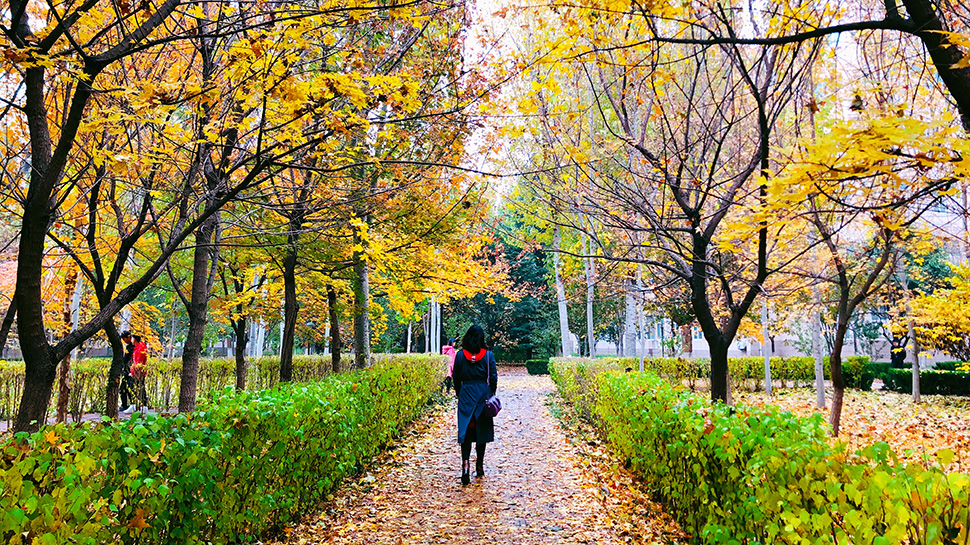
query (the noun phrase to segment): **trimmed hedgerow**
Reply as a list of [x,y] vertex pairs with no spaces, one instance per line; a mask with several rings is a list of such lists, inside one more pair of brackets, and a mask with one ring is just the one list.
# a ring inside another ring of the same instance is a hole
[[157,417],[133,415],[131,421],[102,423],[92,426],[53,425],[33,434],[21,433],[4,439],[0,461],[0,543],[227,543],[250,542],[283,525],[327,496],[345,476],[354,472],[386,444],[422,410],[443,379],[442,356],[391,357],[366,370],[333,376],[317,383],[292,383],[259,392],[220,391],[196,413]]
[[[796,544],[866,543],[885,545],[904,542],[928,544],[963,543],[968,537],[970,478],[964,474],[944,474],[938,465],[899,464],[888,445],[880,442],[858,453],[847,453],[844,446],[833,447],[827,442],[822,417],[802,418],[774,407],[735,407],[712,403],[680,386],[676,386],[652,374],[626,373],[610,364],[556,360],[549,368],[563,398],[599,428],[614,450],[699,544]],[[950,450],[938,453],[939,462],[947,466],[954,455]]]
[[[946,371],[920,370],[920,393],[927,395],[947,395],[970,396],[970,372],[960,371]],[[912,370],[890,369],[884,379],[884,388],[903,393],[912,393]]]
[[[661,357],[644,359],[645,369],[663,378],[685,385],[694,391],[710,377],[710,360],[706,358],[683,358]],[[813,357],[770,357],[772,378],[775,385],[798,387],[814,384],[815,377]],[[764,387],[764,357],[733,357],[727,359],[733,389],[757,390]],[[843,360],[843,373],[847,388],[870,390],[880,368],[872,364],[869,356],[851,356]],[[634,357],[604,357],[595,360],[624,369],[639,369],[639,359]],[[552,358],[552,361],[592,361],[584,358]],[[829,379],[828,357],[824,361],[824,378]]]
[[[76,420],[85,412],[103,412],[106,381],[111,362],[111,358],[86,358],[73,363],[71,370],[71,393],[69,399],[68,411]],[[176,406],[180,386],[181,358],[174,358],[171,362],[165,359],[150,358],[147,365],[146,390],[150,407],[163,409]],[[15,415],[22,393],[24,374],[24,361],[0,361],[0,419],[10,419]],[[233,358],[200,359],[198,390],[200,400],[208,400],[209,393],[235,384],[235,362]],[[247,374],[247,390],[259,390],[269,388],[279,384],[279,356],[266,356],[249,360],[249,370]],[[293,358],[293,382],[304,382],[321,379],[331,373],[331,356],[297,356]]]
[[530,375],[548,375],[549,373],[548,367],[549,359],[535,359],[526,361],[526,366],[527,370]]

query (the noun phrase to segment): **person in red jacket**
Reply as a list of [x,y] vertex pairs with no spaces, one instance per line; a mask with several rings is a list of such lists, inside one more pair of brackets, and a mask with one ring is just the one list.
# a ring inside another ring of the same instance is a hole
[[454,365],[456,354],[456,350],[454,346],[455,342],[455,338],[451,337],[445,346],[442,347],[442,354],[449,356],[449,361],[447,377],[445,379],[445,391],[447,392],[452,386],[452,379]]
[[147,343],[143,341],[141,336],[133,334],[134,346],[132,357],[131,374],[135,383],[135,399],[137,404],[147,408],[147,394],[145,382],[147,374],[147,360],[148,356],[147,347]]

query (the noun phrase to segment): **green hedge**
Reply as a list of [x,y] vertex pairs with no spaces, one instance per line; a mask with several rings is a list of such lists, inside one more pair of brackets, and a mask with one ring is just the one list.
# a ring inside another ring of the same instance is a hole
[[230,388],[219,392],[196,413],[162,417],[134,415],[130,421],[75,426],[62,424],[45,427],[39,433],[5,436],[0,461],[0,543],[137,543],[141,544],[250,542],[302,515],[329,494],[344,476],[354,472],[420,412],[445,375],[442,356],[391,357],[364,371],[341,374],[319,382],[285,385],[264,391],[235,393]]
[[[644,363],[645,369],[673,382],[681,383],[694,390],[702,384],[706,384],[710,376],[710,360],[706,358],[664,358],[645,358]],[[773,383],[776,385],[797,387],[815,384],[814,358],[808,357],[772,357],[770,361]],[[764,359],[760,357],[736,357],[727,359],[733,388],[737,390],[760,390],[764,385]],[[877,377],[878,367],[874,366],[868,356],[852,356],[844,359],[843,372],[847,388],[870,390],[873,380]],[[639,359],[634,357],[603,357],[595,360],[624,369],[639,369]],[[592,360],[580,358],[554,358],[550,361],[576,362]],[[824,360],[824,375],[826,379],[830,378],[827,356]]]
[[[551,364],[551,374],[563,398],[592,420],[618,454],[698,544],[802,544],[863,543],[884,545],[903,542],[929,544],[964,543],[968,538],[970,479],[966,474],[944,474],[938,465],[897,464],[895,455],[884,442],[852,455],[827,443],[825,425],[820,414],[806,420],[774,407],[733,407],[722,404],[712,405],[704,398],[651,374],[617,372],[615,365],[557,360]],[[947,465],[954,453],[941,450],[939,460]]]
[[[106,382],[111,362],[110,358],[85,358],[74,363],[70,373],[72,389],[69,399],[69,412],[76,421],[85,412],[103,412]],[[167,359],[150,358],[148,364],[149,373],[146,377],[146,389],[150,407],[163,409],[174,407],[177,403],[180,385],[181,359],[176,357],[171,363]],[[0,420],[9,420],[15,415],[22,394],[24,367],[23,361],[0,361]],[[235,362],[232,357],[200,360],[198,389],[200,401],[207,400],[210,392],[235,385]],[[279,356],[248,359],[247,390],[259,390],[269,388],[279,384]],[[331,355],[321,356],[293,356],[293,377],[295,382],[306,382],[323,378],[331,372]]]
[[549,373],[548,367],[549,359],[535,359],[526,361],[526,366],[527,370],[530,375],[548,375]]
[[[947,395],[970,396],[970,372],[920,370],[920,393],[927,395]],[[912,370],[891,369],[884,380],[884,388],[891,390],[904,393],[912,393]]]

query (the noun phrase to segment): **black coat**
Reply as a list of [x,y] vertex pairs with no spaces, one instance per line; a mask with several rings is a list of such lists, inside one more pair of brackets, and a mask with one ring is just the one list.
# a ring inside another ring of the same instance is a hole
[[458,442],[463,444],[471,421],[475,418],[475,427],[471,429],[476,435],[470,439],[478,443],[485,443],[494,441],[494,431],[493,418],[485,416],[482,412],[487,399],[497,391],[497,368],[494,356],[490,350],[483,359],[474,362],[467,359],[463,350],[459,350],[456,355],[453,373],[454,386],[458,401]]

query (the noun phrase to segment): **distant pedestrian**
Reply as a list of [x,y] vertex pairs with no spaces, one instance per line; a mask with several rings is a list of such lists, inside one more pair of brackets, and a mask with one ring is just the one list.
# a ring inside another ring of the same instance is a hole
[[448,372],[445,381],[445,388],[446,393],[452,386],[454,364],[456,356],[456,350],[454,346],[455,342],[455,338],[451,337],[446,345],[442,347],[442,354],[449,356]]
[[125,351],[123,358],[122,377],[120,388],[120,401],[121,407],[119,412],[132,412],[133,408],[132,401],[132,395],[134,384],[131,374],[131,367],[133,359],[134,347],[131,331],[122,331],[121,338],[123,342]]
[[143,341],[141,336],[133,334],[134,346],[132,358],[132,364],[130,373],[133,379],[134,395],[136,405],[147,408],[146,376],[148,371],[147,366],[148,352],[147,343]]
[[497,367],[493,353],[485,348],[485,332],[479,325],[473,325],[467,331],[462,340],[462,350],[457,352],[453,369],[453,382],[458,401],[457,428],[462,460],[462,485],[469,484],[471,442],[476,442],[476,477],[484,477],[484,458],[486,443],[494,441],[494,429],[493,418],[484,412],[485,402],[497,391]]

